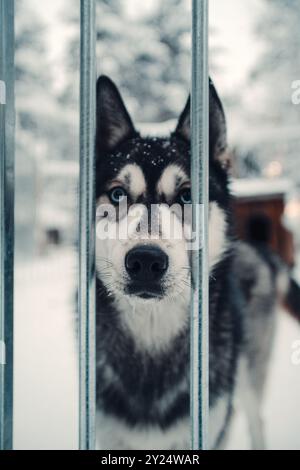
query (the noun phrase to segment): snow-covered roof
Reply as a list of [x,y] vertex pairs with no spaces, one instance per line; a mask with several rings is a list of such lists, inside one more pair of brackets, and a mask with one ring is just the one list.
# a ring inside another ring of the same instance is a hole
[[233,179],[230,184],[230,188],[231,192],[234,197],[243,198],[268,197],[283,196],[287,194],[292,188],[292,183],[289,179],[281,178],[272,179],[262,178],[255,178],[249,179],[243,178],[245,179]]

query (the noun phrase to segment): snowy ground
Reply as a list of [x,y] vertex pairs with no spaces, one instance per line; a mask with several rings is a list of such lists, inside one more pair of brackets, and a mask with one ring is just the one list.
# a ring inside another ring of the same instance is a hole
[[72,252],[59,252],[40,258],[33,263],[17,264],[15,288],[15,316],[15,414],[14,445],[16,449],[76,449],[78,430],[77,399],[76,363],[73,333],[74,329],[74,319],[73,306],[76,276],[74,257]]
[[[300,340],[300,326],[284,312],[280,312],[277,334],[269,376],[263,410],[267,448],[277,450],[300,449],[300,436],[299,432],[300,422],[300,408],[298,405],[298,400],[300,396],[300,365],[293,365],[292,360],[292,355],[295,350],[293,346],[295,342]],[[250,444],[246,420],[242,412],[238,411],[234,421],[229,444],[227,449],[249,449]]]
[[[73,296],[76,279],[75,258],[72,252],[59,250],[32,263],[18,263],[16,275],[15,395],[15,449],[77,449],[78,420],[77,407],[78,400],[76,373],[77,368],[73,335],[74,323]],[[277,338],[267,390],[264,411],[268,449],[300,449],[300,408],[298,404],[300,393],[300,366],[293,365],[291,360],[293,343],[300,339],[300,326],[286,315],[282,314],[279,321]],[[231,436],[229,448],[238,449],[250,448],[246,424],[242,414],[237,414]]]

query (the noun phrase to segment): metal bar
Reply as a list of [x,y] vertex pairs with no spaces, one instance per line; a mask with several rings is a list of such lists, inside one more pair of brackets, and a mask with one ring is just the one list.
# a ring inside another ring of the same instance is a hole
[[79,233],[79,330],[80,339],[79,344],[80,349],[79,353],[80,357],[79,361],[80,385],[79,446],[81,450],[90,450],[95,448],[95,414],[96,410],[95,399],[96,394],[95,389],[95,289],[95,214],[94,167],[94,156],[96,101],[96,69],[95,46],[96,29],[95,24],[95,0],[81,0],[81,46],[80,55],[81,59],[80,68],[80,210]]
[[13,446],[13,274],[14,252],[14,125],[15,121],[14,104],[14,2],[10,0],[0,0],[0,277],[0,402],[0,450],[10,450]]
[[193,287],[191,307],[191,426],[191,440],[192,450],[208,449],[209,393],[209,363],[208,359],[209,351],[208,286],[209,271],[208,262],[208,210],[209,202],[208,193],[209,151],[209,90],[208,67],[208,0],[193,0],[192,5],[192,83],[191,106],[192,150],[191,173],[193,209],[193,228],[197,230],[201,229],[201,248],[192,250],[192,269]]

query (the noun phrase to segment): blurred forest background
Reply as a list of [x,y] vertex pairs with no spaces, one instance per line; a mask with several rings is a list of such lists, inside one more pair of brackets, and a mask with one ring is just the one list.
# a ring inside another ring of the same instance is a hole
[[[16,0],[16,94],[17,116],[16,143],[16,239],[15,264],[15,449],[62,449],[77,448],[78,427],[77,362],[74,340],[75,293],[78,283],[76,241],[78,233],[79,81],[79,0]],[[281,177],[287,178],[289,189],[286,211],[292,217],[300,248],[300,176],[299,165],[300,143],[300,107],[292,104],[292,82],[300,79],[300,0],[210,0],[210,72],[225,105],[228,123],[229,141],[233,156],[235,177],[251,179],[252,191],[257,191],[259,180],[264,189],[266,177],[274,184]],[[108,74],[119,86],[136,123],[147,123],[154,128],[174,125],[186,101],[190,86],[191,58],[191,13],[189,0],[97,0],[97,45],[98,73]],[[290,361],[291,346],[300,334],[291,319],[291,324],[280,324],[273,370],[266,402],[267,430],[271,448],[299,448],[299,409],[295,407],[300,391],[299,371]],[[247,431],[237,429],[234,446],[247,436]]]
[[[18,120],[17,137],[17,173],[18,185],[17,198],[18,242],[27,246],[26,254],[37,246],[43,247],[43,231],[47,230],[53,238],[58,237],[56,227],[63,238],[73,236],[74,219],[70,216],[73,206],[78,167],[73,163],[78,161],[79,35],[79,2],[72,0],[50,2],[49,9],[35,0],[16,0],[16,79]],[[234,0],[223,2],[212,0],[210,31],[210,72],[217,85],[227,110],[230,143],[233,151],[236,177],[265,175],[270,176],[288,175],[300,187],[299,157],[300,149],[299,117],[300,109],[291,103],[291,83],[299,77],[300,50],[299,39],[300,10],[297,0],[265,0],[245,1],[242,13],[236,1],[236,13],[242,15],[249,11],[247,50],[240,50],[240,60],[232,61],[224,32],[232,27],[232,17],[223,17],[223,28],[215,19],[214,10],[233,6]],[[98,71],[112,77],[118,84],[135,119],[139,122],[160,122],[176,118],[184,105],[190,85],[191,32],[191,19],[190,2],[183,0],[152,0],[145,6],[135,1],[115,0],[97,0],[97,39]],[[247,54],[256,55],[240,79],[230,86],[230,77],[240,73]],[[240,32],[241,45],[247,35],[241,27]]]

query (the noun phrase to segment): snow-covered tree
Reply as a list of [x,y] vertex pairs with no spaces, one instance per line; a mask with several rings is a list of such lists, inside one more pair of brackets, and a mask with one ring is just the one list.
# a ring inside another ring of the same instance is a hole
[[[109,75],[120,87],[128,105],[134,116],[139,122],[158,122],[177,117],[185,102],[190,88],[191,68],[191,25],[192,21],[190,3],[184,0],[175,0],[153,1],[145,4],[132,12],[126,0],[98,0],[97,5],[97,47],[98,73]],[[62,98],[65,102],[72,101],[74,105],[78,107],[78,101],[74,101],[74,97],[78,96],[79,42],[79,14],[78,1],[75,8],[68,7],[64,14],[64,19],[73,32],[73,37],[66,51],[65,63],[69,63],[74,72],[67,81]],[[224,53],[224,48],[217,39],[217,31],[212,27],[211,34],[214,38],[210,56],[210,69],[212,73],[219,71],[220,56]]]
[[[98,0],[97,5],[97,45],[98,73],[109,75],[120,87],[128,104],[136,119],[140,121],[160,121],[171,118],[178,114],[186,99],[190,81],[190,46],[191,18],[188,9],[188,3],[183,0],[167,0],[153,3],[153,8],[139,9],[139,14],[133,15],[129,12],[126,0]],[[70,46],[66,51],[66,60],[71,61],[75,72],[79,68],[79,9],[73,10],[71,16],[69,11],[66,16],[67,21],[72,24],[74,34]],[[64,99],[74,95],[74,80],[70,77],[63,95]]]
[[[16,77],[16,96],[18,144],[22,145],[24,132],[26,134],[24,152],[29,152],[32,158],[69,159],[74,158],[68,150],[70,142],[68,138],[68,122],[64,107],[60,104],[53,87],[54,78],[52,64],[49,59],[49,50],[45,35],[46,31],[45,25],[29,1],[17,0],[16,5],[15,71]],[[32,145],[28,145],[28,139],[32,139]],[[55,141],[55,150],[52,148]]]
[[46,39],[46,27],[30,1],[16,0],[15,43],[16,115],[16,234],[17,248],[20,247],[19,253],[30,254],[35,246],[38,220],[38,207],[44,192],[45,183],[43,172],[44,162],[49,159],[74,159],[74,137],[66,110],[59,102],[53,88],[53,77],[51,64],[49,60],[49,51]]
[[[139,120],[153,120],[160,121],[169,119],[177,116],[186,99],[190,87],[191,65],[191,15],[188,9],[188,2],[181,0],[167,0],[163,2],[159,2],[150,14],[146,15],[135,24],[135,28],[129,28],[131,36],[128,40],[135,45],[134,55],[132,59],[132,67],[128,68],[125,60],[122,65],[123,73],[123,85],[137,101],[136,107]],[[144,102],[146,106],[144,112]]]
[[[45,35],[45,27],[40,19],[35,13],[28,3],[21,0],[17,0],[16,5],[16,28],[15,51],[15,65],[17,110],[18,124],[18,128],[19,132],[28,132],[36,141],[42,137],[45,130],[45,125],[49,125],[49,117],[53,111],[53,96],[51,93],[51,77],[47,60],[44,33]],[[34,145],[31,151],[34,151]]]
[[43,134],[41,127],[42,115],[47,112],[47,109],[51,103],[45,84],[49,83],[45,61],[44,26],[27,4],[21,0],[16,0],[15,53],[15,67],[16,109],[17,113],[16,126],[16,218],[16,240],[18,253],[25,254],[32,254],[34,243],[36,221],[37,183],[36,173],[37,169],[37,160],[40,154],[44,154],[45,148],[42,144]]
[[252,83],[261,89],[261,109],[263,119],[266,115],[276,123],[283,123],[288,124],[299,122],[299,110],[297,106],[293,106],[291,100],[292,90],[291,86],[293,81],[299,79],[300,73],[300,38],[299,33],[300,17],[299,0],[264,0],[265,13],[259,16],[256,33],[261,38],[264,50],[252,73]]
[[257,140],[256,145],[258,150],[260,161],[267,165],[274,160],[282,166],[283,173],[299,184],[300,180],[298,169],[298,162],[300,151],[299,120],[300,114],[300,107],[292,103],[292,82],[300,79],[300,37],[299,33],[300,17],[299,0],[263,0],[264,11],[259,15],[256,32],[262,43],[263,51],[251,74],[249,84],[252,95],[249,110],[249,116],[252,116],[251,125],[256,128]]

